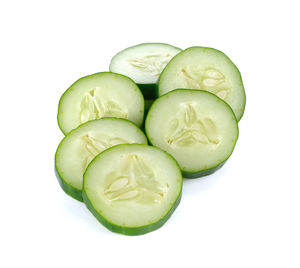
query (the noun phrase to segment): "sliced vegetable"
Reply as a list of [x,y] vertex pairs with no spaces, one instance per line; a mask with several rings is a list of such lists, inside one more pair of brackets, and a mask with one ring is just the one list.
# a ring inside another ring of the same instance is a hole
[[183,172],[183,177],[198,177],[210,174],[222,166],[229,157],[233,150],[238,137],[238,126],[235,115],[229,105],[221,99],[213,94],[206,91],[198,90],[177,89],[166,94],[155,101],[152,105],[146,118],[145,127],[146,133],[149,140],[153,145],[157,146],[171,154],[178,162]]
[[97,154],[110,147],[118,144],[127,143],[136,143],[147,144],[147,139],[141,130],[131,122],[125,119],[109,118],[103,118],[97,120],[89,121],[81,125],[66,135],[59,145],[55,157],[55,165],[57,177],[62,188],[65,192],[77,200],[82,201],[82,188],[83,174],[86,168],[91,161]]
[[180,202],[182,186],[182,177],[180,169],[175,159],[165,152],[157,148],[152,146],[132,144],[130,145],[124,144],[115,146],[98,155],[89,165],[84,175],[83,190],[83,198],[88,208],[93,214],[105,227],[114,232],[130,235],[140,235],[154,230],[160,227],[166,222]]
[[98,73],[84,77],[78,80],[64,93],[59,102],[58,115],[58,124],[63,133],[66,134],[81,124],[91,120],[98,119],[104,117],[113,117],[124,118],[133,122],[140,127],[143,121],[144,109],[144,99],[137,85],[129,78],[119,74],[104,72],[102,73]]
[[110,64],[110,71],[122,74],[127,76],[131,78],[137,83],[146,99],[154,99],[156,96],[155,89],[157,80],[160,74],[166,65],[175,55],[181,51],[181,49],[167,44],[161,43],[144,43],[124,49],[113,57]]
[[225,101],[230,105],[234,112],[238,121],[240,120],[244,112],[245,104],[246,100],[244,88],[240,72],[234,64],[225,54],[218,50],[212,48],[200,47],[191,47],[178,54],[171,60],[163,71],[159,79],[158,86],[158,93],[160,97],[168,92],[178,88],[195,89],[206,90],[216,95]]

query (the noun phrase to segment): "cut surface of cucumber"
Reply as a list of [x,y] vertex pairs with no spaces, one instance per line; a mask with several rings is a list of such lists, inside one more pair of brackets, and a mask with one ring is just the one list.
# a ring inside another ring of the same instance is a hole
[[181,51],[181,49],[167,44],[161,43],[145,43],[127,48],[116,54],[112,59],[110,65],[110,71],[122,74],[127,76],[131,78],[137,83],[146,99],[151,99],[155,98],[155,89],[158,78],[164,68],[169,61],[177,54]]
[[63,133],[66,134],[81,124],[91,120],[98,119],[104,117],[115,117],[127,119],[133,122],[140,127],[143,121],[144,109],[144,99],[137,85],[129,78],[122,75],[108,72],[104,72],[102,73],[98,73],[84,77],[76,81],[63,95],[60,100],[58,110],[58,124]]
[[83,198],[88,208],[93,214],[105,227],[114,232],[130,235],[140,235],[154,230],[162,226],[171,215],[180,202],[182,187],[182,176],[180,168],[174,158],[165,152],[153,146],[132,144],[121,144],[108,149],[97,156],[94,159],[89,165],[84,174],[83,191]]
[[244,88],[240,72],[234,64],[225,54],[218,50],[212,48],[200,47],[191,47],[178,54],[171,60],[163,71],[158,82],[158,95],[161,96],[168,92],[178,88],[195,89],[206,90],[216,95],[225,101],[230,105],[234,112],[238,121],[240,120],[244,112],[246,99]]
[[55,157],[55,162],[56,174],[60,184],[64,191],[71,196],[80,201],[82,201],[82,184],[84,171],[88,165],[97,154],[108,148],[118,144],[127,143],[134,143],[147,144],[147,140],[144,134],[138,127],[128,120],[115,118],[103,118],[97,120],[89,121],[81,125],[66,135],[59,145]]
[[213,94],[206,91],[198,90],[177,89],[166,94],[155,101],[152,105],[147,115],[145,125],[145,129],[149,142],[171,154],[178,162],[183,172],[183,177],[198,177],[210,174],[222,166],[231,154],[233,150],[238,137],[238,126],[235,115],[229,105],[221,99]]

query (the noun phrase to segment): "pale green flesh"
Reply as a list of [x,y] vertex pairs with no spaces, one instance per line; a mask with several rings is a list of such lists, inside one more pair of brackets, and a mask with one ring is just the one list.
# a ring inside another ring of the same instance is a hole
[[240,73],[236,67],[225,54],[217,50],[211,48],[197,47],[193,47],[185,50],[178,54],[171,60],[162,73],[159,80],[158,85],[159,96],[166,94],[168,92],[178,88],[195,89],[206,90],[216,95],[228,103],[233,110],[238,120],[242,117],[245,106],[245,93]]
[[181,191],[182,181],[181,173],[176,161],[167,154],[157,148],[151,146],[135,145],[122,145],[111,148],[99,155],[88,167],[84,175],[84,191],[93,207],[101,217],[111,224],[126,227],[137,227],[152,224],[162,219],[170,210],[179,196]]
[[177,54],[182,50],[167,44],[159,43],[145,43],[136,46],[130,47],[120,52],[113,57],[110,64],[110,71],[122,74],[127,76],[133,79],[136,83],[141,84],[152,84],[156,83],[159,76],[162,71],[168,62]]
[[90,121],[82,125],[68,134],[62,141],[59,146],[56,153],[56,163],[55,161],[56,168],[60,176],[66,183],[79,190],[83,189],[82,188],[83,174],[86,168],[96,155],[108,148],[118,144],[129,143],[134,143],[147,144],[147,139],[140,129],[139,129],[132,123],[126,120],[113,118],[102,118],[102,119]]
[[207,91],[178,89],[171,92],[161,97],[153,103],[147,116],[145,126],[146,132],[150,142],[168,152],[177,160],[182,170],[188,172],[195,172],[209,169],[214,167],[226,160],[230,155],[235,145],[238,135],[238,128],[235,116],[229,106],[223,101]]
[[137,85],[130,79],[122,75],[111,73],[98,73],[80,79],[73,84],[63,95],[60,100],[58,112],[58,124],[65,135],[67,133],[81,124],[91,120],[98,119],[104,117],[115,117],[127,119],[139,126],[142,124],[144,112],[144,99]]

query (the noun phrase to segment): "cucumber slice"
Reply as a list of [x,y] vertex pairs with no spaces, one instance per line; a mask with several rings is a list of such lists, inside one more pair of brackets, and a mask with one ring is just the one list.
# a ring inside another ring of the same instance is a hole
[[230,105],[234,112],[238,121],[240,120],[244,112],[246,99],[244,88],[240,72],[231,60],[222,52],[212,48],[200,47],[192,47],[183,51],[177,55],[171,60],[163,71],[159,79],[158,86],[158,92],[159,96],[163,95],[170,91],[178,88],[195,89],[199,89],[208,91],[216,95],[226,101]]
[[238,137],[238,126],[235,115],[229,105],[221,99],[213,94],[206,91],[198,90],[177,89],[166,94],[155,101],[152,105],[146,118],[145,126],[146,134],[150,143],[161,148],[171,154],[178,162],[182,170],[184,177],[198,177],[210,174],[222,166],[232,153]]
[[161,43],[144,43],[138,45],[127,48],[116,54],[112,59],[110,65],[110,71],[122,74],[127,76],[131,78],[137,83],[146,99],[154,99],[156,96],[156,86],[157,80],[162,71],[166,65],[171,59],[173,57],[181,51],[181,49],[167,44]]
[[132,144],[124,144],[115,146],[98,155],[90,164],[84,174],[83,191],[83,198],[88,208],[99,221],[102,224],[111,231],[128,235],[137,235],[144,234],[159,228],[166,222],[180,202],[182,187],[182,177],[180,169],[175,159],[165,152],[153,146]]
[[89,121],[81,125],[66,135],[59,145],[55,155],[55,166],[57,177],[62,188],[65,192],[77,200],[82,201],[82,188],[83,174],[87,166],[96,155],[102,151],[114,145],[125,143],[136,143],[147,144],[147,139],[141,130],[131,122],[125,119],[109,118],[104,118],[96,120]]
[[124,118],[133,122],[140,127],[143,121],[144,109],[144,99],[137,85],[129,78],[119,74],[103,72],[84,77],[78,80],[64,93],[59,102],[58,115],[58,124],[63,133],[66,134],[81,124],[91,120],[98,119],[104,117],[113,117]]

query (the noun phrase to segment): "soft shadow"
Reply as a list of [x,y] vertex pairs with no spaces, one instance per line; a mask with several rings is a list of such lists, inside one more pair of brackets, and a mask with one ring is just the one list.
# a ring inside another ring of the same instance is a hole
[[214,187],[214,183],[215,184],[223,178],[224,178],[226,173],[227,173],[227,169],[228,163],[225,163],[224,166],[219,169],[213,173],[209,175],[197,178],[189,179],[191,178],[184,178],[183,183],[183,198],[187,195],[191,196],[194,195],[198,195],[209,190]]
[[79,223],[88,227],[87,228],[94,231],[98,233],[105,234],[109,233],[105,227],[99,222],[98,221],[87,208],[84,203],[74,199],[66,194],[62,193],[61,196],[61,206],[64,211],[65,214],[73,220],[77,222],[81,222]]

